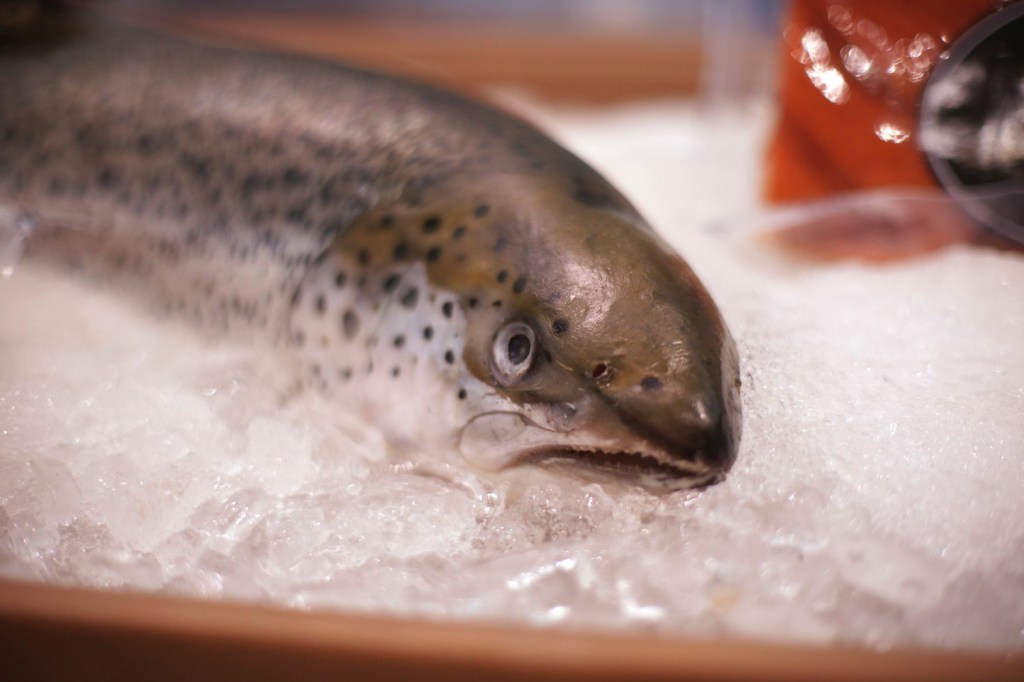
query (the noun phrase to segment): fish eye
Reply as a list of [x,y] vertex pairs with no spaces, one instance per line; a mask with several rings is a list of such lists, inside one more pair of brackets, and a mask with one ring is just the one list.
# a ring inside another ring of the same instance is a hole
[[536,343],[534,330],[529,325],[518,321],[505,324],[497,333],[494,340],[492,350],[493,361],[499,378],[503,383],[509,384],[514,383],[521,379],[532,366],[535,355]]

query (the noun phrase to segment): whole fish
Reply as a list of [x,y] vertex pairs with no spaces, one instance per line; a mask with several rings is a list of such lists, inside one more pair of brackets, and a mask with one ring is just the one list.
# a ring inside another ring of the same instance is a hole
[[665,490],[713,483],[721,479],[735,459],[740,433],[739,381],[735,346],[712,299],[684,261],[658,238],[628,201],[595,171],[528,123],[440,89],[308,58],[225,49],[130,29],[73,25],[50,39],[0,47],[0,208],[33,221],[26,257],[82,270],[208,332],[269,339],[298,359],[306,382],[372,422],[395,444],[458,451],[474,466],[492,470],[523,462],[582,465]]

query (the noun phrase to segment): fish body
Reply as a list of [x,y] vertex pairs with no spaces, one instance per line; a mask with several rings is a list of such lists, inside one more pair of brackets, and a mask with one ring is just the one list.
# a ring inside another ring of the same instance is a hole
[[393,442],[425,448],[455,448],[476,466],[493,469],[524,461],[584,464],[587,469],[612,471],[662,489],[701,485],[720,480],[735,458],[740,432],[739,381],[735,348],[717,308],[690,268],[657,237],[627,200],[595,171],[527,123],[467,99],[431,87],[307,58],[224,49],[131,30],[103,29],[38,46],[0,49],[0,205],[29,217],[36,228],[26,244],[26,256],[87,272],[206,332],[265,339],[297,362],[307,383],[378,425]]

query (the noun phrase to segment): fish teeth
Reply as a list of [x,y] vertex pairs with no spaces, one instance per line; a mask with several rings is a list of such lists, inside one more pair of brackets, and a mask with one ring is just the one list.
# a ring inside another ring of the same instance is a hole
[[664,460],[652,454],[636,451],[613,451],[575,446],[565,446],[535,453],[529,458],[541,464],[556,464],[560,461],[570,461],[576,464],[582,463],[592,470],[616,473],[629,473],[639,476],[648,487],[670,490],[706,486],[720,481],[725,475],[695,461],[682,459],[669,461]]

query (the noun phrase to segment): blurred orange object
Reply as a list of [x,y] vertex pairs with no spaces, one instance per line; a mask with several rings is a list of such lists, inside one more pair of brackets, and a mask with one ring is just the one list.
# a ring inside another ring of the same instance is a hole
[[944,3],[927,0],[847,0],[792,0],[783,25],[779,121],[769,149],[765,194],[769,202],[808,201],[846,192],[882,187],[932,187],[936,184],[916,143],[916,116],[921,91],[936,60],[962,32],[998,6],[991,0],[960,0]]

